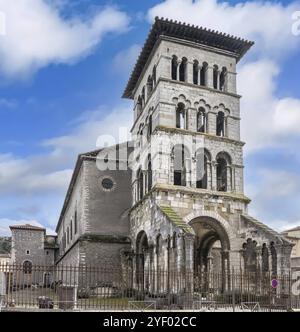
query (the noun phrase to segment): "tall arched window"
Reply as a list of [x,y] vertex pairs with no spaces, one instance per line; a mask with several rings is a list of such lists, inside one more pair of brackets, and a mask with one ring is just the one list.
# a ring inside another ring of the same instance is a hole
[[177,73],[178,63],[178,59],[175,55],[172,57],[171,70],[171,76],[172,80],[177,80]]
[[138,117],[141,113],[142,109],[142,98],[143,97],[139,96],[137,102],[137,115]]
[[32,262],[30,261],[24,261],[23,266],[23,273],[26,274],[31,274],[32,272]]
[[229,157],[223,153],[222,153],[218,155],[216,159],[217,163],[217,190],[220,191],[225,192],[228,190],[227,171],[227,166],[228,166],[230,162]]
[[141,169],[139,169],[137,174],[138,188],[138,200],[141,200],[143,198],[144,192],[144,188],[143,173]]
[[148,127],[148,131],[147,133],[148,139],[151,137],[153,129],[152,118],[152,113],[149,117]]
[[262,272],[264,272],[265,273],[269,271],[269,253],[268,249],[266,245],[266,243],[264,243],[262,249]]
[[225,116],[224,112],[220,111],[221,112],[218,112],[216,124],[216,135],[224,137],[225,135]]
[[148,177],[148,190],[149,192],[152,188],[152,163],[151,156],[149,153],[148,158],[148,175],[147,173]]
[[147,98],[148,100],[151,95],[153,90],[153,82],[151,76],[149,76],[147,82]]
[[205,109],[202,107],[200,107],[197,114],[197,132],[200,132],[205,133],[206,131],[206,126],[207,122],[206,113]]
[[218,67],[217,65],[214,65],[213,70],[213,85],[214,89],[218,89],[218,78],[219,74]]
[[176,128],[183,129],[187,129],[186,122],[186,114],[185,105],[183,103],[179,103],[176,109]]
[[179,71],[179,79],[181,82],[185,82],[187,78],[187,60],[186,58],[182,58],[182,60],[180,64]]
[[199,63],[196,59],[193,64],[193,83],[198,85],[199,84],[198,79],[199,81]]
[[153,88],[156,86],[156,79],[157,81],[156,72],[156,66],[154,66],[153,69],[152,74]]
[[202,189],[207,189],[208,187],[208,164],[211,159],[210,155],[208,151],[203,149],[200,149],[196,154],[196,187]]
[[145,87],[143,87],[142,92],[142,107],[144,107],[146,102],[145,89]]
[[174,166],[174,185],[182,186],[186,186],[186,179],[187,171],[186,166],[187,158],[189,157],[187,151],[184,146],[183,144],[180,144],[175,146],[172,153],[172,157]]
[[257,270],[257,257],[256,248],[257,244],[256,242],[251,240],[252,239],[248,239],[246,244],[245,242],[243,246],[244,251],[243,255],[244,257],[245,271],[251,273],[256,272]]
[[220,75],[220,90],[222,91],[226,91],[226,84],[227,72],[227,68],[225,67],[223,67],[221,72]]
[[272,275],[273,277],[277,276],[277,254],[276,249],[274,243],[275,242],[271,242],[270,247],[271,254],[272,270]]
[[207,85],[207,73],[208,65],[205,61],[202,65],[202,67],[200,73],[200,85],[205,86]]

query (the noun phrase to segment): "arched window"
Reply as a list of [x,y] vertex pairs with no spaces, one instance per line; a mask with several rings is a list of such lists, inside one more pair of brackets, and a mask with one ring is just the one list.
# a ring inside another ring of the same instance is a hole
[[199,63],[196,59],[193,64],[193,83],[198,85],[199,84],[198,79],[199,81]]
[[227,168],[231,162],[230,158],[227,154],[223,153],[221,153],[217,156],[216,160],[217,164],[217,190],[219,191],[226,192],[228,189],[227,172]]
[[266,273],[267,272],[269,271],[269,252],[267,247],[265,243],[264,242],[262,249],[262,272]]
[[23,273],[26,274],[31,274],[32,272],[32,262],[30,261],[24,261],[23,266]]
[[178,63],[178,59],[175,55],[172,57],[171,72],[171,76],[172,80],[177,80],[177,73]]
[[208,65],[205,61],[202,65],[202,67],[200,73],[200,85],[205,86],[207,85],[207,73]]
[[153,82],[151,76],[149,76],[147,82],[147,99],[149,99],[152,93],[153,89]]
[[142,99],[142,98],[143,97],[139,96],[137,102],[137,115],[138,117],[141,113],[142,109],[142,102],[143,104]]
[[185,82],[187,78],[187,60],[186,58],[182,58],[182,60],[180,64],[179,71],[179,79],[181,82]]
[[143,173],[141,169],[140,168],[137,174],[138,188],[138,200],[141,200],[143,198],[144,192],[144,188]]
[[146,100],[145,97],[146,99],[145,92],[145,87],[143,87],[142,92],[142,107],[144,107],[146,102]]
[[218,78],[219,74],[218,67],[217,65],[214,65],[213,70],[213,85],[214,89],[218,89]]
[[226,84],[227,72],[227,68],[225,67],[223,67],[221,72],[220,75],[220,90],[222,91],[226,91]]
[[203,149],[201,149],[197,151],[196,156],[196,187],[202,189],[207,189],[208,187],[208,163],[212,160],[208,151]]
[[156,74],[156,66],[154,66],[153,69],[152,74],[153,88],[156,86],[156,79],[157,81]]
[[271,254],[272,270],[272,275],[273,277],[277,276],[277,254],[276,249],[274,243],[275,242],[271,242],[270,247]]
[[149,192],[152,188],[152,163],[151,156],[149,153],[148,158],[148,190]]
[[148,127],[148,131],[147,136],[148,134],[148,139],[151,137],[153,128],[152,119],[152,113],[149,117]]
[[244,257],[245,271],[251,273],[256,272],[257,270],[257,255],[256,248],[257,244],[256,242],[251,240],[252,239],[248,239],[246,244],[245,242],[243,246],[244,251],[243,255]]
[[197,132],[200,132],[205,133],[206,131],[206,127],[207,121],[205,109],[202,107],[200,107],[197,114]]
[[186,129],[186,114],[185,105],[183,103],[179,103],[176,110],[176,128],[182,129]]
[[219,112],[218,112],[216,124],[216,135],[224,137],[225,135],[225,114],[221,111]]
[[172,157],[174,166],[174,185],[182,186],[186,186],[186,176],[187,172],[186,165],[187,158],[189,157],[187,151],[184,146],[184,145],[180,144],[175,146],[172,153]]

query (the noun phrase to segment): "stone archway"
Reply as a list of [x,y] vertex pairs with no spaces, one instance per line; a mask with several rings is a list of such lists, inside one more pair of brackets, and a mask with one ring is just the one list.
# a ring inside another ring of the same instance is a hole
[[193,228],[196,235],[195,237],[194,250],[194,260],[195,282],[196,283],[195,288],[199,288],[203,291],[207,292],[210,288],[217,288],[222,292],[229,288],[230,282],[230,264],[229,260],[230,242],[229,237],[226,230],[220,222],[214,218],[206,216],[201,216],[195,218],[190,221],[190,224]]
[[136,242],[136,284],[138,288],[138,289],[143,290],[148,289],[149,285],[146,274],[147,272],[147,267],[149,264],[148,260],[149,258],[149,250],[148,239],[146,234],[143,230],[137,235]]

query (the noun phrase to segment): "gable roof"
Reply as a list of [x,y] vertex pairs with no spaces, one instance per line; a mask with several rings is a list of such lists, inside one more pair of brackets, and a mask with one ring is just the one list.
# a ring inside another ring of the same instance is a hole
[[142,50],[123,94],[123,98],[132,98],[132,94],[153,49],[156,43],[161,36],[171,37],[188,41],[216,48],[232,53],[236,58],[238,62],[251,47],[255,42],[245,40],[231,35],[208,29],[201,27],[183,23],[176,21],[156,17],[152,27]]
[[9,226],[11,230],[15,229],[24,230],[41,231],[45,232],[46,231],[45,228],[35,226],[28,224],[24,224],[26,225],[15,225]]
[[[58,223],[56,227],[56,233],[58,233],[59,229],[60,226],[67,208],[75,186],[77,179],[79,173],[83,162],[85,160],[92,160],[96,161],[96,159],[98,155],[103,149],[99,149],[80,154],[77,159],[76,163],[69,186],[67,192],[59,218]],[[118,150],[121,146],[126,145],[128,150],[133,149],[129,146],[131,146],[131,142],[126,142],[115,145],[117,149]],[[115,146],[111,146],[106,149],[112,148]]]

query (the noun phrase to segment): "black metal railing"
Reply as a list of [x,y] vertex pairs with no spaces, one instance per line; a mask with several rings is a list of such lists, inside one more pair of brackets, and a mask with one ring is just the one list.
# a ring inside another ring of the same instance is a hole
[[275,276],[271,274],[259,274],[237,272],[225,273],[201,273],[189,271],[167,271],[161,270],[155,271],[144,269],[140,271],[130,268],[111,269],[107,268],[86,266],[38,266],[34,265],[29,269],[21,265],[7,265],[0,265],[0,309],[5,310],[133,310],[184,310],[207,311],[286,311],[300,308],[300,297],[295,286],[296,280],[289,274]]

